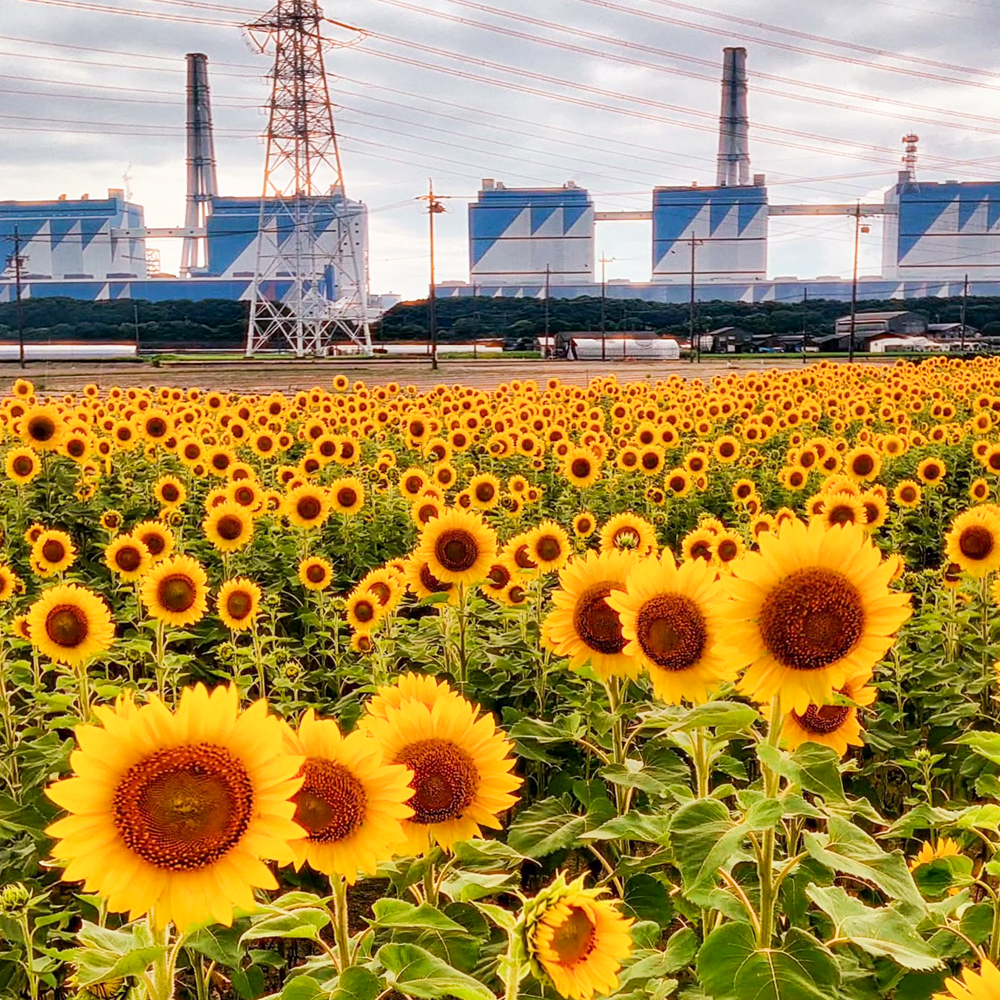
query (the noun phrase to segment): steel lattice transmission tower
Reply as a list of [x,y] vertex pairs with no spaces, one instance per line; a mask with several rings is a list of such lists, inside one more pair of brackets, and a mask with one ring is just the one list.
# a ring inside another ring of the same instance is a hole
[[348,338],[368,353],[371,349],[368,310],[366,211],[361,203],[347,201],[324,60],[324,47],[329,43],[320,32],[325,20],[317,0],[279,0],[272,10],[245,28],[260,52],[274,49],[266,160],[246,353],[249,357],[269,344],[291,349],[298,356],[325,355],[337,336]]

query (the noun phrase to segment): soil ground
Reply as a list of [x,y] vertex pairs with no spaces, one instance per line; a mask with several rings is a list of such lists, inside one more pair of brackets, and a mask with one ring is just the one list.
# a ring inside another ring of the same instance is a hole
[[[714,356],[699,363],[683,361],[636,362],[632,361],[545,361],[518,359],[442,360],[436,372],[426,359],[399,359],[245,360],[221,361],[183,360],[154,365],[144,362],[29,362],[23,371],[17,363],[0,363],[0,385],[8,385],[21,375],[32,380],[39,392],[50,394],[77,392],[90,382],[104,389],[114,385],[175,386],[247,392],[294,391],[318,386],[329,388],[336,373],[370,384],[383,384],[392,381],[425,389],[439,383],[458,384],[488,389],[513,379],[533,379],[540,383],[553,375],[566,383],[584,385],[595,376],[614,375],[621,382],[663,379],[673,374],[704,379],[733,371],[788,370],[802,369],[804,363],[796,357],[732,360]],[[865,358],[865,363],[884,364],[894,359]]]

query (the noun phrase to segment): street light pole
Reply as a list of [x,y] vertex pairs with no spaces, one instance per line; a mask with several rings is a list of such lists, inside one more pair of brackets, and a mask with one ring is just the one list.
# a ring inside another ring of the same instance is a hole
[[615,258],[606,258],[603,254],[600,260],[601,266],[601,304],[600,321],[602,361],[606,360],[606,264],[615,260]]
[[856,202],[855,219],[855,232],[852,289],[851,302],[849,352],[849,364],[854,361],[854,352],[856,319],[858,269],[860,222],[861,213],[860,208],[860,200]]
[[695,264],[696,242],[693,229],[690,236],[690,287],[689,310],[689,337],[691,349],[691,361],[694,362],[696,356],[699,363],[701,350],[700,336],[698,338],[697,349],[695,345],[695,281],[696,269]]
[[965,337],[967,308],[968,286],[968,274],[965,274],[963,288],[963,293],[961,311],[960,351],[964,354],[965,348]]
[[21,242],[18,226],[15,225],[13,232],[13,253],[9,255],[5,263],[7,269],[13,268],[15,277],[16,299],[15,313],[19,344],[19,360],[21,369],[26,368],[22,300],[22,271],[27,258],[21,255]]
[[429,192],[426,198],[428,202],[429,231],[430,275],[430,284],[428,300],[428,321],[431,351],[431,363],[433,371],[438,369],[437,344],[435,269],[434,215],[445,211],[444,205],[434,197],[432,178],[429,182]]

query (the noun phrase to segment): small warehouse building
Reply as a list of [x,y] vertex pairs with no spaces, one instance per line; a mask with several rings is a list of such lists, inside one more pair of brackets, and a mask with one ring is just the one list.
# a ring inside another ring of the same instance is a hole
[[602,337],[601,332],[580,332],[561,333],[558,338],[552,336],[536,338],[536,346],[544,357],[560,356],[578,360],[599,360],[603,357],[609,360],[644,360],[655,361],[680,360],[680,347],[678,341],[670,337],[661,337],[651,332],[640,331],[607,333]]

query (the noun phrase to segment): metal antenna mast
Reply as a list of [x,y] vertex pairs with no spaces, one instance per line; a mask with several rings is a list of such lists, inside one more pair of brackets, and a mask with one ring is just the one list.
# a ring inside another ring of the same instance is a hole
[[250,357],[270,343],[273,349],[291,349],[298,356],[326,354],[338,336],[346,337],[367,352],[372,351],[368,315],[367,243],[364,205],[347,201],[323,55],[327,41],[320,33],[325,19],[316,0],[279,0],[271,11],[247,26],[248,35],[262,53],[273,45],[272,93],[268,106],[267,150],[246,354]]

